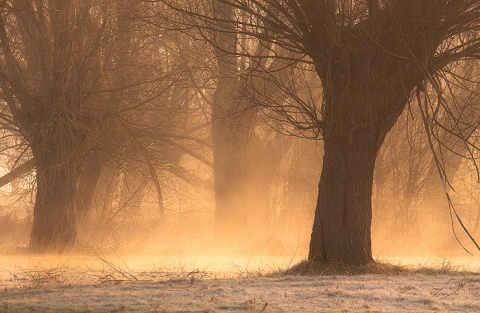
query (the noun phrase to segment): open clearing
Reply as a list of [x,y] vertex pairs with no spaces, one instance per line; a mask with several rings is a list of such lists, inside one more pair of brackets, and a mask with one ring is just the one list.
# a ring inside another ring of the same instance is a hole
[[15,288],[5,290],[0,297],[2,310],[9,312],[31,311],[68,312],[72,311],[101,312],[143,311],[150,312],[291,312],[418,312],[433,311],[456,312],[480,312],[480,277],[467,275],[453,276],[444,275],[438,276],[417,275],[406,277],[399,276],[361,275],[359,276],[330,276],[310,277],[290,276],[274,278],[253,278],[221,280],[179,279],[158,282],[84,285],[36,288]]
[[411,273],[390,272],[386,274],[338,275],[323,276],[267,275],[277,269],[281,270],[291,266],[292,258],[252,257],[218,258],[211,256],[157,258],[147,257],[106,257],[105,256],[48,258],[20,257],[1,258],[0,303],[0,312],[218,312],[438,312],[480,312],[480,276],[475,258],[468,261],[470,272],[453,272],[441,269],[457,268],[446,260],[434,274],[428,270]]

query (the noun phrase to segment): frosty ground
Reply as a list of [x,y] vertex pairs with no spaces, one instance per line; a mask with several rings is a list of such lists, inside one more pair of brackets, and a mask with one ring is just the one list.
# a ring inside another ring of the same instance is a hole
[[24,257],[24,263],[18,261],[18,257],[1,259],[0,300],[0,312],[124,312],[128,311],[151,312],[431,312],[480,312],[480,277],[477,267],[471,266],[468,271],[449,271],[457,268],[448,263],[434,271],[422,269],[414,272],[407,272],[391,270],[385,273],[355,274],[345,272],[340,274],[309,276],[287,274],[282,270],[291,265],[292,259],[270,259],[254,257],[236,258],[228,261],[210,256],[185,259],[176,257],[158,264],[158,259],[144,258],[109,258],[96,256],[92,257],[72,257],[60,260],[53,259],[35,260]]

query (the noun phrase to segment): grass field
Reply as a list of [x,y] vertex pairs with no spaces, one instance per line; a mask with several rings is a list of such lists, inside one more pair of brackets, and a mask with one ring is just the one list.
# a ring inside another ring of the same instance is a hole
[[2,256],[0,271],[0,312],[212,312],[437,312],[480,312],[480,276],[475,258],[464,260],[455,265],[456,260],[430,261],[410,267],[396,266],[382,264],[361,268],[313,266],[303,263],[297,265],[302,257],[266,256],[187,256],[183,255],[157,256],[105,256],[97,255],[50,257],[17,256]]

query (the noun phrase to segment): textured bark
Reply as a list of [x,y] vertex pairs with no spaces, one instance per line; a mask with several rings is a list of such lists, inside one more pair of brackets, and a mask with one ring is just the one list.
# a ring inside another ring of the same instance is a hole
[[371,249],[371,238],[370,234],[372,214],[371,200],[374,164],[378,150],[377,140],[378,136],[369,132],[361,132],[350,143],[344,136],[331,134],[325,138],[325,154],[323,160],[323,168],[319,186],[319,193],[310,247],[309,260],[332,262],[339,262],[353,264],[365,264],[373,261]]
[[78,240],[78,227],[81,220],[91,211],[93,197],[100,174],[99,162],[93,157],[84,162],[74,161],[57,163],[54,158],[47,158],[37,157],[37,191],[34,209],[34,221],[31,233],[30,248],[36,252],[61,252],[74,248]]
[[419,76],[415,71],[408,73],[387,70],[382,63],[391,63],[393,68],[401,68],[405,65],[386,56],[373,58],[372,51],[360,49],[339,60],[328,74],[320,70],[318,72],[324,84],[325,109],[323,130],[324,144],[324,154],[322,172],[319,185],[319,192],[310,245],[309,260],[325,262],[336,262],[360,265],[372,262],[371,235],[372,205],[371,201],[375,163],[377,155],[387,133],[391,129],[408,102],[411,94],[418,82]]
[[56,137],[52,135],[59,131],[53,127],[44,129],[45,136],[41,136],[40,131],[32,145],[32,150],[36,162],[37,190],[34,209],[34,216],[29,247],[36,252],[61,252],[74,248],[78,240],[78,227],[82,217],[91,210],[93,196],[99,177],[101,164],[97,155],[93,153],[87,154],[84,150],[66,149],[63,145],[59,145]]
[[76,198],[81,175],[80,170],[74,166],[69,166],[67,163],[62,166],[54,166],[47,160],[37,160],[37,191],[34,209],[34,221],[31,233],[30,248],[36,252],[60,252],[74,247],[77,241],[77,228],[78,216]]

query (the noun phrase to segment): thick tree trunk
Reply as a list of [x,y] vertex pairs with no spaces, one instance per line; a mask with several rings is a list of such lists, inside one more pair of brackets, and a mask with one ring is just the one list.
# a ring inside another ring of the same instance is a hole
[[60,252],[74,247],[77,241],[77,224],[78,220],[77,201],[77,193],[79,186],[81,174],[81,170],[74,165],[68,164],[64,164],[57,166],[51,164],[45,160],[41,160],[37,159],[37,191],[34,209],[34,216],[33,227],[31,233],[30,248],[36,252]]
[[358,265],[365,264],[373,261],[371,247],[371,238],[370,234],[372,214],[371,200],[373,176],[375,161],[378,151],[378,136],[371,131],[361,131],[351,140],[345,136],[335,134],[331,134],[325,137],[325,150],[322,173],[319,185],[319,192],[310,247],[309,260],[329,262],[339,262]]
[[421,81],[421,77],[414,71],[409,72],[395,71],[397,67],[403,69],[405,65],[398,63],[389,68],[384,65],[391,61],[389,55],[372,54],[369,49],[356,51],[344,58],[339,58],[330,71],[323,71],[318,66],[317,71],[323,83],[324,97],[324,108],[322,129],[324,141],[324,155],[315,216],[310,245],[309,260],[324,262],[337,262],[355,265],[361,265],[373,262],[371,247],[372,195],[373,179],[376,157],[387,133],[393,126],[408,102],[417,83]]
[[100,171],[100,164],[96,155],[91,155],[87,160],[75,159],[63,162],[53,155],[43,151],[39,152],[34,149],[37,172],[37,191],[34,209],[33,225],[30,240],[30,248],[35,252],[52,252],[57,253],[74,248],[78,240],[78,227],[81,220],[90,210]]

